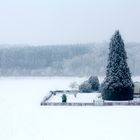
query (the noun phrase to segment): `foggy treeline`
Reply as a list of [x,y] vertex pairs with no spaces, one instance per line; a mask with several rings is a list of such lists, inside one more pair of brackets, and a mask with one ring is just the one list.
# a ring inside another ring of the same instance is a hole
[[[43,46],[22,46],[18,45],[14,46],[6,45],[0,45],[0,75],[3,76],[83,76],[96,75],[100,76],[105,74],[106,67],[108,54],[108,43],[105,42],[101,44],[85,44],[69,45],[65,45]],[[129,64],[132,75],[140,75],[140,67],[139,63],[140,57],[140,44],[134,43],[127,43],[126,45],[126,49],[128,56],[128,64]]]

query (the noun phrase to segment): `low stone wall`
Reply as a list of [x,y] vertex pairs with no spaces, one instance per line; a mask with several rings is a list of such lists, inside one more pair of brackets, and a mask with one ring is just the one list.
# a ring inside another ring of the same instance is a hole
[[41,102],[41,106],[140,106],[140,102],[136,101],[132,101],[120,102],[113,102],[115,101],[109,102],[104,101],[96,102],[95,101],[92,103],[63,103],[49,102]]
[[51,91],[54,95],[59,94],[64,94],[62,93],[67,94],[75,94],[79,93],[79,90],[58,90],[54,91]]
[[94,103],[59,103],[50,102],[46,103],[48,102],[43,103],[42,101],[41,105],[44,106],[94,106]]
[[[40,105],[43,106],[140,106],[140,100],[138,101],[139,100],[125,101],[113,101],[97,100],[98,101],[93,100],[93,102],[89,103],[68,103],[70,102],[65,103],[59,102],[61,103],[57,102],[47,102],[53,95],[65,93],[70,94],[77,94],[78,92],[77,90],[73,91],[74,90],[58,90],[54,91],[50,91],[47,97],[46,95]],[[137,95],[133,96],[136,98],[134,99],[140,98],[140,96],[136,96]]]
[[50,99],[53,95],[65,93],[66,94],[76,94],[80,91],[76,90],[58,90],[54,91],[50,91],[48,95],[44,97],[42,102],[40,103],[43,104]]
[[48,100],[53,96],[53,92],[51,90],[48,95],[44,97],[42,103],[46,102]]
[[138,101],[128,101],[126,102],[105,102],[104,101],[103,106],[140,106],[140,102]]

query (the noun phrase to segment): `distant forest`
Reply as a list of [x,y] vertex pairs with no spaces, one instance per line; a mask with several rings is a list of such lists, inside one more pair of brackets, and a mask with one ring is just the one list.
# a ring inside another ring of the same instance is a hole
[[[9,45],[0,45],[0,76],[83,76],[96,75],[100,76],[105,75],[106,66],[108,54],[108,47],[109,47],[108,43],[104,43],[100,44],[86,44],[68,45],[64,45],[42,46],[23,46],[17,45],[13,46]],[[128,56],[128,64],[129,64],[132,75],[140,75],[140,44],[134,43],[127,43],[126,45],[126,49]]]

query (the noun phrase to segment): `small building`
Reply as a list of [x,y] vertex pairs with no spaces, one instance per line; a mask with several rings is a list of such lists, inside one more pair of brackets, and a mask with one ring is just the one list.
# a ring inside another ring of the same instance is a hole
[[136,95],[140,95],[140,82],[136,81],[135,83],[134,81],[134,94]]

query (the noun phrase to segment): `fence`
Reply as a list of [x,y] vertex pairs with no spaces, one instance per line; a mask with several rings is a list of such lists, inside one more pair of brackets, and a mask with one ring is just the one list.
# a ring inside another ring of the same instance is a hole
[[108,101],[110,102],[106,101],[95,101],[92,103],[65,103],[51,102],[41,102],[41,106],[140,106],[140,102],[138,101],[124,101],[126,102],[119,101],[121,102],[117,101],[118,102],[114,101]]
[[[97,100],[95,101],[94,99],[93,102],[89,103],[85,103],[81,102],[79,104],[79,102],[77,103],[73,102],[75,103],[69,102],[64,103],[56,102],[47,102],[52,96],[58,94],[62,93],[73,94],[77,94],[78,92],[77,90],[73,91],[69,90],[58,90],[54,91],[50,91],[48,96],[45,96],[43,100],[40,105],[43,106],[140,106],[140,100],[124,101],[113,101]],[[134,96],[135,99],[139,98],[139,96],[136,97]]]

